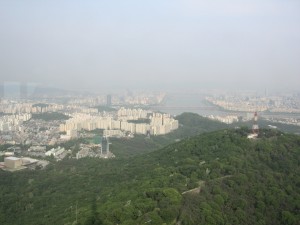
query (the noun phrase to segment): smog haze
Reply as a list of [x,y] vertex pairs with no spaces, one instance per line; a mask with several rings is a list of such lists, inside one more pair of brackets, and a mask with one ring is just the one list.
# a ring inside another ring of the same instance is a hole
[[120,89],[128,88],[145,89],[235,88],[246,89],[299,89],[300,67],[300,2],[291,0],[241,1],[236,0],[216,1],[177,0],[173,1],[137,1],[133,0],[123,1],[15,1],[2,0],[0,4],[0,56],[1,82],[25,82],[75,90]]

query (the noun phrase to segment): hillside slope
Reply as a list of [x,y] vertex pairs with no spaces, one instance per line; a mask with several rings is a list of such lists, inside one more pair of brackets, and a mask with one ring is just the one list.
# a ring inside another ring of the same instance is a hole
[[[162,148],[179,140],[201,134],[205,132],[210,132],[225,129],[239,127],[252,127],[254,121],[241,122],[237,122],[230,125],[216,121],[206,118],[194,113],[183,113],[176,117],[180,124],[179,128],[173,132],[166,135],[158,136],[152,136],[150,139],[145,137],[144,135],[137,135],[132,139],[120,139],[116,138],[112,140],[111,150],[118,158],[123,157],[131,157],[140,154],[146,153]],[[269,121],[263,120],[258,121],[260,128],[268,128],[268,125],[272,125],[278,127],[278,130],[289,133],[300,133],[300,127],[298,126],[285,124],[273,123]]]
[[204,132],[209,132],[228,128],[228,125],[217,121],[213,121],[209,119],[194,113],[184,113],[176,117],[180,125],[178,129],[166,135],[157,136],[153,136],[150,138],[148,138],[143,135],[135,135],[135,138],[131,139],[126,139],[112,138],[111,141],[112,141],[111,150],[118,158],[123,157],[131,157],[140,154],[148,153],[149,152],[160,149],[179,140],[200,134]]
[[202,134],[168,146],[163,149],[128,159],[100,160],[95,159],[67,160],[52,165],[45,171],[25,171],[13,174],[0,172],[0,224],[181,224],[299,224],[300,194],[300,137],[266,130],[262,138],[258,140],[251,141],[245,138],[246,130],[225,130]]

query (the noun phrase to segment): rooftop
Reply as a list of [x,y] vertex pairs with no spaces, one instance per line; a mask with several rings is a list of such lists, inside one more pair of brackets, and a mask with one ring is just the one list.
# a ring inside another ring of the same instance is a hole
[[4,159],[15,160],[19,160],[21,158],[13,157],[7,157]]

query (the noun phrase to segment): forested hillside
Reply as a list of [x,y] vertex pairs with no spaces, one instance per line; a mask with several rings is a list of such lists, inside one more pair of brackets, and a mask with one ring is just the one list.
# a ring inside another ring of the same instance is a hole
[[66,160],[52,165],[47,170],[33,171],[25,171],[14,173],[0,172],[0,224],[129,224],[250,224],[299,224],[300,218],[300,137],[275,131],[265,130],[261,132],[261,137],[256,140],[247,140],[246,135],[249,131],[245,129],[223,130],[199,135],[168,146],[160,150],[126,159],[101,160],[97,159]]
[[[254,121],[241,122],[237,122],[229,125],[218,121],[214,121],[210,119],[206,118],[194,113],[184,113],[176,117],[180,125],[178,129],[166,135],[158,136],[152,136],[151,138],[147,138],[143,135],[137,135],[132,139],[126,139],[112,138],[111,150],[118,158],[122,157],[123,158],[131,157],[140,154],[148,153],[162,148],[177,141],[200,134],[206,132],[210,132],[225,129],[239,127],[252,127]],[[267,128],[270,124],[278,127],[278,130],[285,132],[292,133],[300,133],[300,128],[299,126],[284,124],[274,123],[264,120],[259,120],[259,126],[262,128]]]
[[135,138],[129,139],[111,138],[112,145],[111,146],[111,150],[118,158],[122,157],[123,158],[131,157],[140,154],[148,153],[162,148],[166,146],[182,139],[200,134],[204,132],[209,132],[227,128],[229,127],[228,125],[217,121],[213,121],[209,119],[194,113],[184,113],[176,117],[180,125],[178,129],[166,135],[155,136],[151,136],[151,138],[148,138],[144,135],[135,135]]

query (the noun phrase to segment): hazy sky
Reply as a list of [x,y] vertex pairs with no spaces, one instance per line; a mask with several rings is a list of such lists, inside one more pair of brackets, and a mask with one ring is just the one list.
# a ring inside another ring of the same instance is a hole
[[300,0],[294,0],[188,0],[118,0],[79,1],[49,0],[0,0],[0,70],[2,82],[30,82],[72,89],[150,88],[226,88],[237,87],[249,89],[279,87],[300,90]]

